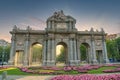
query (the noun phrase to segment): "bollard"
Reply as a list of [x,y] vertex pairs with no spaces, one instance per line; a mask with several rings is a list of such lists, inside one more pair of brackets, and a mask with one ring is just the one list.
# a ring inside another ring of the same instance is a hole
[[7,80],[7,71],[4,71],[2,74],[2,80]]

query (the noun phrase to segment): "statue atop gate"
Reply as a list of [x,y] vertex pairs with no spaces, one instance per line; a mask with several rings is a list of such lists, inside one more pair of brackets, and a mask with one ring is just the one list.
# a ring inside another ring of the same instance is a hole
[[68,65],[72,66],[79,65],[81,64],[81,60],[80,45],[82,44],[86,46],[87,48],[87,57],[86,59],[89,64],[107,63],[109,62],[107,54],[105,39],[106,34],[102,28],[101,31],[94,31],[92,27],[90,31],[79,31],[75,28],[76,20],[72,17],[64,14],[63,11],[57,11],[59,12],[55,12],[52,16],[48,18],[46,22],[47,26],[46,26],[45,30],[34,30],[28,26],[26,30],[19,29],[16,25],[12,31],[10,31],[11,35],[12,35],[11,40],[11,48],[9,64],[18,66],[19,65],[25,66],[29,66],[33,64],[33,59],[32,46],[36,43],[38,43],[42,45],[42,58],[41,62],[42,66],[55,66],[56,64],[56,46],[60,44],[64,46],[65,48],[65,64]]

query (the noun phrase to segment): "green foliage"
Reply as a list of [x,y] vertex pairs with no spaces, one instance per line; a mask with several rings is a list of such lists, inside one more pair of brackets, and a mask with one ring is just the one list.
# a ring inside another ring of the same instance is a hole
[[[8,75],[31,75],[31,73],[22,72],[20,69],[16,68],[14,69],[6,70]],[[0,71],[0,74],[4,73],[2,72],[4,71]]]
[[42,60],[42,46],[36,44],[36,46],[35,44],[32,48],[32,52],[33,62],[40,61]]
[[61,52],[56,58],[57,62],[65,62],[65,52],[64,47],[61,47],[60,52]]
[[106,41],[107,47],[108,57],[113,59],[116,60],[120,60],[120,37],[114,40],[108,40]]
[[115,40],[116,42],[117,50],[120,55],[120,37]]
[[86,52],[86,47],[82,44],[81,43],[80,50],[81,54],[81,58],[82,62],[84,60],[86,60],[86,55],[87,57]]
[[113,41],[109,40],[108,42],[107,40],[107,50],[109,58],[111,58],[115,59],[116,52],[115,41]]
[[103,70],[113,69],[117,68],[113,66],[106,66],[104,67],[103,67],[93,70],[88,71],[89,74],[102,74],[103,72]]
[[[7,47],[0,46],[0,62],[2,59],[3,58],[5,62],[8,62],[10,54],[10,45],[5,46]],[[3,55],[4,55],[4,56],[3,57]]]

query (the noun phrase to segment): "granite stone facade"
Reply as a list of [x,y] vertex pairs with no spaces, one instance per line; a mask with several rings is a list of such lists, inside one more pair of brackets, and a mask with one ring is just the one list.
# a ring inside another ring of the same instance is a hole
[[[47,28],[46,26],[45,30],[34,30],[32,29],[28,26],[26,30],[24,30],[17,28],[17,26],[14,27],[12,31],[10,31],[11,35],[12,35],[11,42],[11,50],[9,64],[13,65],[18,64],[20,64],[24,66],[30,66],[31,64],[31,46],[35,43],[39,43],[43,46],[42,55],[42,65],[45,66],[55,66],[56,64],[56,47],[58,44],[62,44],[65,48],[66,52],[66,65],[72,65],[70,66],[76,65],[80,65],[81,61],[80,45],[83,44],[87,47],[87,60],[89,64],[96,64],[101,63],[101,64],[105,63],[109,63],[107,53],[105,39],[106,34],[102,28],[101,31],[94,31],[92,27],[91,30],[87,31],[78,31],[75,27],[76,21],[73,17],[64,15],[63,11],[58,11],[60,12],[55,12],[52,16],[47,19],[46,24],[47,22]],[[19,60],[19,56],[22,55],[22,60]],[[96,55],[100,55],[98,59]],[[19,55],[16,55],[16,53],[19,53]]]

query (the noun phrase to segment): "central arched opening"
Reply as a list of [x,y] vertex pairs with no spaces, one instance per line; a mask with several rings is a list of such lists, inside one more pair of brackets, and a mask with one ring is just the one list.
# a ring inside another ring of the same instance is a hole
[[42,45],[39,43],[35,43],[32,45],[31,54],[31,65],[35,66],[34,65],[36,66],[37,64],[38,66],[41,65],[42,65]]
[[88,43],[82,43],[80,46],[81,59],[81,62],[87,64],[85,63],[90,63],[90,47]]
[[68,64],[68,52],[67,45],[63,42],[61,42],[57,44],[56,49],[56,65],[59,66],[64,66]]

